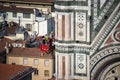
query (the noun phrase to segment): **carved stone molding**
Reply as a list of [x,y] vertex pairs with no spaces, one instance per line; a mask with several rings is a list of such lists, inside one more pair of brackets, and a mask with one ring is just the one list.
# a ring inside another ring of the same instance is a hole
[[93,55],[95,56],[91,58],[90,63],[90,68],[91,70],[96,63],[97,65],[97,61],[98,62],[103,58],[106,56],[107,56],[114,53],[120,52],[120,47],[118,46],[116,47],[112,47],[99,52],[95,55]]
[[65,51],[69,52],[80,51],[78,52],[82,51],[80,52],[85,52],[89,53],[90,51],[90,49],[86,47],[82,47],[74,46],[66,46],[56,45],[55,48],[56,46],[56,51]]

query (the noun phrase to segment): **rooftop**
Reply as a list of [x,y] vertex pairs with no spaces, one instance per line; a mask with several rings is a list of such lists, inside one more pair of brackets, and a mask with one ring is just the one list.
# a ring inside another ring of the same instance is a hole
[[21,2],[39,2],[50,3],[56,1],[54,0],[0,0],[1,1],[9,1],[18,2],[16,1]]
[[1,6],[0,9],[1,12],[7,12],[5,11],[12,12],[17,12],[24,13],[22,12],[33,13],[34,12],[32,8],[26,8],[14,7]]
[[17,3],[30,4],[40,4],[38,5],[42,4],[40,5],[44,4],[49,5],[54,5],[52,4],[56,1],[54,0],[0,0],[0,2],[6,2],[13,3]]
[[[21,65],[0,64],[0,78],[1,80],[12,80],[10,78],[12,78],[13,76],[17,78],[17,80],[21,80],[22,78],[32,73],[35,69],[31,67],[28,67],[28,66],[21,66]],[[21,72],[22,74],[20,75],[18,73]],[[1,73],[3,73],[1,74]],[[23,74],[24,74],[24,75]],[[16,79],[15,80],[16,80]]]
[[52,57],[52,55],[48,53],[42,53],[39,48],[13,48],[12,51],[7,55],[10,56],[23,57],[37,58],[44,58],[51,59]]

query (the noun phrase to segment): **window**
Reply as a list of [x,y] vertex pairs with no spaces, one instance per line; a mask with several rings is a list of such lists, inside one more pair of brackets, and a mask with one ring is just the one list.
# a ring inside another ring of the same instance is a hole
[[49,65],[49,60],[44,60],[44,65],[47,66]]
[[34,65],[39,65],[39,63],[38,59],[34,59]]
[[31,31],[32,31],[32,24],[26,24],[25,27],[26,25],[26,30]]
[[39,73],[39,71],[37,70],[35,70],[34,75],[38,75]]
[[0,11],[0,16],[2,16],[2,13]]
[[13,17],[17,17],[17,13],[15,12],[13,12]]
[[24,65],[28,64],[28,59],[26,58],[23,59],[23,64],[26,64]]
[[23,18],[31,18],[30,13],[23,13]]
[[12,65],[16,65],[16,63],[12,63]]
[[45,77],[49,77],[49,70],[44,70],[44,75]]

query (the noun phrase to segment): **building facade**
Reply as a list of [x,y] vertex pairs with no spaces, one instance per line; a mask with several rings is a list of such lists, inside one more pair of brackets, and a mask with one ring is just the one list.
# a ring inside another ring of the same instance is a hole
[[[29,0],[24,1],[26,0],[22,1],[18,0],[19,1],[11,0],[12,1],[6,0],[0,0],[0,23],[4,21],[5,19],[8,23],[13,22],[17,23],[20,27],[24,27],[25,28],[29,31],[33,31],[31,32],[35,31],[37,32],[39,36],[44,36],[42,35],[48,34],[52,31],[54,31],[54,19],[51,14],[51,13],[53,10],[54,0],[49,0],[45,1],[41,0],[31,0],[27,1]],[[41,21],[36,21],[36,17],[34,9],[38,9],[40,11],[38,12],[42,12],[39,14],[43,14],[40,17],[40,19],[44,19]]]
[[58,80],[64,79],[67,80],[77,79],[80,80],[119,80],[120,78],[120,50],[120,1],[118,0],[56,0],[55,4],[54,6],[56,11],[54,12],[56,13],[55,20],[55,36],[56,40],[55,45],[56,50],[55,57],[56,65],[55,63],[56,71],[55,75]]
[[13,7],[27,8],[38,8],[42,10],[44,12],[49,12],[47,11],[52,12],[54,9],[53,10],[54,0],[28,0],[30,1],[26,0],[23,1],[19,0],[15,1],[17,0],[0,0],[0,7],[6,6]]
[[[9,46],[12,42],[13,44],[13,40],[11,40],[7,38],[3,37],[5,38],[0,38],[0,63],[4,63],[5,65],[6,61],[6,55],[8,51],[8,49],[6,51],[6,44],[9,48],[11,46]],[[12,48],[9,49],[10,51],[11,49]]]
[[32,80],[47,80],[52,78],[53,74],[53,59],[51,55],[52,54],[41,53],[39,48],[13,48],[11,52],[8,54],[7,55],[7,64],[13,64],[26,66],[30,66],[37,69],[32,75]]

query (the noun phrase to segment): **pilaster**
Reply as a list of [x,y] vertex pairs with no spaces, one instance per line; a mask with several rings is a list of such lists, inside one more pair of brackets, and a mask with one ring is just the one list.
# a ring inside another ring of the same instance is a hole
[[65,73],[66,71],[65,75],[65,79],[68,80],[70,79],[70,58],[69,57],[71,56],[67,55],[65,57],[66,61],[64,62],[66,63],[65,70],[66,70]]
[[59,55],[58,60],[59,58],[59,64],[58,62],[59,66],[58,64],[59,68],[58,70],[59,70],[58,74],[58,78],[61,79],[62,79],[62,55]]

